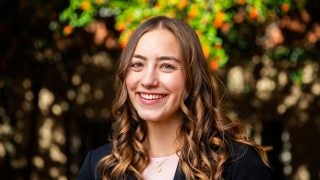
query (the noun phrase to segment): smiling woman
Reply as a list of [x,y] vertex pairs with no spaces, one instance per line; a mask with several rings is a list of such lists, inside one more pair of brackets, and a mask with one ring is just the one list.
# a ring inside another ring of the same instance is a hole
[[144,179],[148,180],[167,179],[237,179],[270,179],[269,169],[267,165],[266,148],[258,145],[247,136],[244,124],[230,119],[223,114],[222,97],[217,89],[218,80],[215,75],[211,76],[208,69],[197,34],[185,23],[181,20],[159,16],[146,21],[134,32],[120,58],[118,73],[119,90],[113,106],[113,113],[115,120],[115,135],[112,142],[88,153],[79,174],[79,179]]
[[139,41],[134,52],[130,67],[127,72],[125,80],[130,101],[141,119],[145,120],[147,125],[150,124],[149,121],[161,121],[174,122],[176,125],[173,130],[174,133],[182,121],[183,116],[181,116],[180,103],[183,102],[183,92],[185,88],[185,74],[178,59],[180,59],[180,54],[179,45],[174,35],[170,31],[163,29],[156,29],[144,34]]

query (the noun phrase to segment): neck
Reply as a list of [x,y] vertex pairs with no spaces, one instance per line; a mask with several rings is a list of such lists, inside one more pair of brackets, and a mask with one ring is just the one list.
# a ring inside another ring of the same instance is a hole
[[149,152],[149,156],[152,157],[159,157],[168,156],[173,154],[176,153],[180,145],[179,142],[178,138],[179,128],[181,124],[181,121],[171,121],[172,123],[147,122],[148,133],[145,144]]

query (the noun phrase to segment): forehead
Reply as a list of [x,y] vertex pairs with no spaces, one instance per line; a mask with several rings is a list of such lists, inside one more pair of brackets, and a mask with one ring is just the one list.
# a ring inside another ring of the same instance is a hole
[[159,28],[149,31],[142,35],[140,39],[139,39],[134,52],[144,52],[163,53],[173,53],[180,56],[180,46],[179,42],[175,36],[172,32],[166,29],[160,28],[162,29]]
[[170,31],[166,29],[162,28],[157,28],[146,32],[141,36],[138,42],[138,44],[142,42],[155,40],[156,41],[159,43],[161,43],[170,41],[174,42],[173,41],[177,42],[177,40],[174,34]]

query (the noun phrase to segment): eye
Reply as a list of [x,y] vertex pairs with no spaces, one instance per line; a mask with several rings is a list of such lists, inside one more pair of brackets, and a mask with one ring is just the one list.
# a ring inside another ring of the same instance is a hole
[[130,64],[130,68],[135,71],[139,71],[143,68],[143,64],[140,62],[133,62]]
[[132,62],[131,67],[142,67],[143,66],[142,63],[136,62],[137,63],[133,63]]
[[162,64],[160,67],[161,69],[168,72],[172,71],[176,69],[173,65],[165,63],[166,64]]

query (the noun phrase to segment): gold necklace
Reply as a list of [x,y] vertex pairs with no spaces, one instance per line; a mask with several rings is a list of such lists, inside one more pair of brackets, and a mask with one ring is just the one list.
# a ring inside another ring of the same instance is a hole
[[156,169],[157,172],[161,172],[162,171],[162,167],[161,167],[168,158],[167,156],[164,160],[157,164]]

